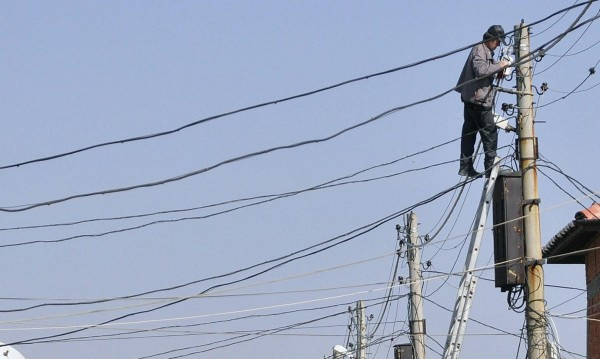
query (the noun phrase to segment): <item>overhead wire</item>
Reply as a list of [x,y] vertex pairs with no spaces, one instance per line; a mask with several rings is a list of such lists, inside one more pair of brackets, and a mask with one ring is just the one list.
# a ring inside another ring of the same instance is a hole
[[[273,152],[281,150],[294,148],[306,145],[328,141],[337,137],[345,133],[397,112],[411,107],[438,99],[451,92],[464,84],[460,84],[447,91],[423,100],[416,101],[412,103],[394,108],[386,111],[375,116],[370,119],[341,130],[331,135],[316,139],[302,141],[292,144],[273,147],[266,149],[231,158],[192,172],[156,181],[124,187],[108,189],[98,191],[72,195],[65,197],[36,203],[32,204],[7,207],[0,207],[0,212],[21,212],[44,206],[52,205],[76,199],[91,197],[101,195],[114,194],[144,188],[157,186],[175,182],[213,170],[224,165]],[[465,83],[472,82],[479,79],[475,79]]]
[[491,268],[491,267],[490,266],[490,268]]
[[157,354],[146,356],[136,358],[139,359],[145,359],[163,355],[170,354],[176,351],[191,350],[212,345],[214,346],[210,348],[179,355],[166,357],[169,359],[175,359],[203,353],[231,346],[261,338],[265,336],[270,335],[301,326],[306,324],[310,324],[318,321],[335,317],[346,313],[343,311],[322,317],[295,323],[290,325],[262,331],[257,333],[253,333],[250,338],[244,338],[250,335],[249,334],[245,334],[236,338],[227,339],[227,341],[235,339],[238,340],[232,343],[223,344],[219,344],[225,340],[199,345],[189,346],[185,348],[176,349],[169,352],[164,352]]
[[586,295],[586,290],[583,291],[572,297],[553,306],[547,309],[549,311],[571,302],[584,295],[585,293]]
[[[546,68],[536,73],[536,75],[539,75],[543,73],[551,68],[559,62],[564,56],[564,54],[567,54],[581,39],[589,29],[592,24],[591,21],[585,29],[584,29],[582,33],[565,52],[554,62]],[[591,5],[591,3],[588,3],[587,5],[573,23],[573,25],[577,23],[589,8]],[[596,15],[600,14],[600,11],[599,11]],[[545,53],[544,56],[546,55]]]
[[435,96],[425,100],[418,101],[408,105],[398,107],[384,112],[370,119],[350,127],[346,128],[331,135],[322,138],[303,141],[292,144],[274,147],[231,158],[201,169],[177,176],[147,183],[86,193],[72,195],[65,197],[27,205],[14,206],[8,207],[0,207],[0,212],[21,212],[44,206],[47,206],[77,199],[101,195],[114,194],[144,188],[157,186],[178,181],[207,172],[224,165],[257,156],[280,150],[298,147],[305,145],[328,141],[345,133],[359,127],[403,109],[422,103],[428,102],[441,97],[453,90],[451,89],[440,95]]
[[76,337],[72,337],[39,342],[41,343],[62,342],[80,341],[82,340],[111,339],[119,339],[119,337],[128,336],[132,334],[137,334],[160,331],[167,330],[192,328],[217,324],[232,323],[252,319],[270,318],[306,312],[323,310],[328,309],[332,309],[337,307],[349,305],[351,303],[339,303],[337,304],[315,307],[290,310],[264,314],[250,314],[231,318],[201,322],[199,323],[161,326],[154,328],[135,329],[121,328],[111,328],[111,330],[119,329],[122,332],[96,335],[91,335]]
[[567,53],[559,55],[547,54],[545,54],[545,56],[554,57],[570,57],[579,55],[585,52],[586,52],[600,43],[600,40],[585,48],[577,52],[571,53]]
[[132,219],[174,213],[187,212],[232,204],[240,202],[278,197],[290,196],[310,191],[342,185],[369,181],[391,177],[407,173],[419,171],[453,162],[454,161],[446,161],[436,164],[407,170],[390,175],[377,177],[368,180],[345,182],[341,181],[352,178],[373,170],[389,166],[400,162],[434,150],[460,140],[460,137],[458,137],[398,158],[390,161],[371,166],[337,178],[312,186],[302,189],[275,194],[267,194],[228,200],[205,205],[182,209],[174,209],[115,217],[85,219],[76,221],[57,223],[42,224],[14,227],[8,227],[0,228],[0,232],[6,231],[32,229],[67,226],[96,222]]
[[[407,213],[415,208],[427,203],[431,202],[452,191],[456,186],[451,187],[451,188],[434,195],[429,198],[407,208],[389,215],[372,223],[353,230],[347,233],[309,247],[297,252],[261,263],[221,275],[211,277],[211,279],[223,278],[230,275],[239,273],[270,263],[276,263],[267,268],[240,278],[223,283],[213,285],[198,294],[203,294],[215,289],[248,280],[259,276],[282,266],[306,257],[311,256],[352,240],[369,232],[394,219]],[[190,299],[188,298],[183,298],[149,309],[128,313],[102,322],[95,325],[76,329],[61,333],[17,341],[6,345],[30,344],[41,340],[52,339],[77,333],[94,327],[108,324],[137,315],[149,313],[175,305]],[[145,292],[141,295],[145,295],[169,289],[162,289]],[[206,281],[206,278],[192,282],[195,283]],[[323,248],[313,250],[315,247],[327,245]],[[472,178],[459,185],[463,185],[473,180]],[[296,255],[307,251],[312,251],[306,254]],[[173,286],[176,287],[181,287],[185,285]]]
[[[469,321],[471,321],[478,324],[496,331],[506,335],[517,337],[519,337],[519,336],[513,333],[483,322],[470,316],[469,317]],[[440,304],[439,303],[428,298],[423,298],[427,301],[444,310],[448,312],[454,311]]]
[[[79,304],[92,304],[90,303],[66,303],[70,305]],[[117,300],[119,300],[127,298],[128,297],[123,297],[119,298],[114,298]],[[38,307],[40,306],[36,306],[34,307]],[[26,309],[30,309],[32,308],[28,308]],[[99,302],[94,302],[97,303]],[[129,298],[131,298],[130,296]]]
[[[399,251],[402,250],[401,246],[401,242],[398,237],[396,244],[396,256],[394,256],[391,273],[389,279],[390,287],[386,295],[386,301],[383,306],[380,312],[379,317],[376,324],[374,329],[367,335],[370,337],[374,336],[382,322],[387,310],[392,295],[393,285],[396,281],[400,260],[400,255]],[[398,236],[400,235],[398,232]]]
[[[395,255],[395,251],[394,253],[358,260],[331,267],[315,269],[307,272],[261,282],[200,294],[157,298],[158,297],[144,297],[137,295],[132,295],[117,297],[93,299],[61,301],[44,303],[22,308],[1,309],[0,313],[10,313],[21,312],[44,307],[64,307],[106,303],[108,302],[128,300],[145,300],[150,302],[100,310],[96,309],[90,312],[63,314],[57,317],[77,316],[93,313],[126,309],[169,302],[185,298],[190,299],[215,298],[222,298],[233,295],[227,293],[267,285],[305,278],[305,277],[354,266],[386,258]],[[352,285],[324,288],[315,288],[308,290],[297,290],[281,292],[243,293],[234,296],[270,295],[275,294],[281,294],[304,293],[376,286],[388,283],[368,283],[370,284]],[[55,316],[54,317],[34,318],[34,319],[4,322],[0,320],[0,324],[52,319],[58,318]]]
[[[256,307],[228,312],[214,313],[184,317],[156,319],[145,320],[129,322],[109,323],[101,325],[81,325],[59,326],[46,326],[35,328],[32,327],[3,329],[1,330],[18,331],[26,331],[39,330],[77,328],[88,327],[98,329],[113,329],[124,326],[156,323],[185,320],[246,313],[251,312],[262,311],[292,306],[308,304],[353,296],[373,292],[386,290],[387,286],[373,290],[350,293],[337,296],[329,297],[325,297],[302,301],[292,302],[267,306]],[[230,322],[242,319],[261,317],[265,317],[314,310],[320,310],[348,304],[349,303],[343,303],[332,305],[305,309],[294,310],[264,315],[246,315],[225,320],[213,321],[206,323],[160,327],[161,329],[168,328],[180,328],[191,327],[210,324]],[[369,300],[371,301],[377,300],[377,305],[385,302],[387,298],[382,297]],[[45,343],[54,342],[57,340],[40,340],[35,343]],[[125,332],[108,336],[129,334]],[[401,298],[407,295],[399,295],[394,298]],[[61,339],[58,341],[64,341],[69,339]],[[143,331],[149,331],[148,328]]]
[[[556,21],[551,24],[546,28],[536,33],[534,36],[538,36],[549,30],[555,26],[567,15],[570,10],[570,9],[566,11],[562,13],[562,14]],[[575,2],[570,6],[572,6],[576,5],[579,1],[580,0],[575,0]],[[582,6],[585,4],[579,4]]]
[[[219,167],[232,163],[281,150],[294,148],[328,141],[333,139],[353,130],[390,115],[396,112],[436,100],[469,83],[480,80],[479,77],[464,83],[458,84],[452,88],[433,96],[404,105],[393,108],[383,112],[369,119],[346,128],[325,137],[297,142],[292,144],[277,146],[235,157],[222,161],[207,167],[173,177],[167,178],[157,181],[128,186],[72,195],[65,197],[46,201],[29,205],[6,207],[0,207],[0,211],[5,212],[21,212],[43,206],[47,206],[76,199],[123,192],[144,188],[153,187],[175,182],[204,173]],[[578,25],[574,25],[562,33],[531,52],[531,56],[541,51],[547,51],[553,47],[569,33],[588,23],[595,21],[600,15],[594,17],[585,21]],[[525,62],[530,60],[528,56],[520,60],[520,62]],[[7,167],[18,167],[18,165],[11,165]],[[465,49],[470,47],[464,47],[461,51]],[[598,0],[589,0],[593,2]]]
[[[451,267],[450,272],[454,271],[454,268],[458,265],[458,261],[463,250],[467,242],[468,237],[477,230],[473,229],[473,231],[465,235],[464,239],[459,243],[460,247],[458,255],[456,255],[453,263]],[[426,295],[431,296],[441,289],[448,281],[451,277],[448,277],[435,289]],[[474,228],[476,218],[474,217],[470,228]],[[442,245],[434,255],[434,257],[442,250],[443,246]],[[454,222],[458,221],[458,216]],[[502,160],[498,162],[499,166]],[[463,204],[464,207],[464,201]],[[462,207],[461,210],[462,213]]]
[[[493,266],[485,266],[487,267],[483,267],[479,269],[476,270],[480,270],[485,268],[489,269],[493,269],[495,267]],[[589,248],[591,249],[587,249],[582,251],[575,251],[578,252],[582,252],[586,251],[597,250],[597,248]],[[436,305],[440,306],[440,305],[436,303]],[[43,341],[41,342],[45,342],[47,341]],[[573,288],[576,289],[578,288]],[[575,253],[574,251],[573,253]],[[480,324],[482,324],[481,322]]]
[[561,186],[551,177],[544,172],[540,167],[541,166],[537,166],[537,171],[545,177],[564,193],[580,205],[582,209],[586,209],[588,207],[582,203],[574,196]]
[[586,92],[591,90],[599,86],[600,86],[600,82],[596,84],[591,86],[584,89],[579,90],[575,91],[562,91],[551,88],[548,88],[548,91],[553,92],[565,94],[576,94]]
[[[545,158],[544,156],[540,154],[543,163],[547,163],[549,165],[539,165],[539,167],[545,167],[550,169],[560,174],[566,178],[574,187],[578,189],[579,192],[588,197],[593,196],[600,199],[600,195],[586,186],[580,181],[569,175],[562,170],[559,166]],[[583,192],[582,188],[586,190],[588,192]],[[579,185],[580,187],[576,186]]]
[[600,59],[599,59],[594,66],[589,69],[588,70],[588,75],[572,90],[563,96],[548,103],[540,106],[538,107],[541,108],[546,107],[551,105],[557,102],[565,99],[571,95],[577,92],[577,91],[590,77],[596,73],[595,69],[598,65],[600,63]]
[[[391,174],[374,177],[365,179],[318,185],[302,189],[278,194],[264,195],[227,201],[216,204],[207,205],[195,208],[206,208],[218,206],[224,203],[229,204],[263,198],[257,201],[211,213],[198,216],[192,216],[157,220],[133,226],[97,233],[80,234],[57,239],[39,240],[32,240],[20,242],[0,244],[0,248],[5,248],[22,246],[36,244],[60,243],[78,239],[103,237],[109,235],[127,232],[144,228],[160,224],[169,224],[186,221],[205,219],[232,212],[290,197],[307,192],[332,188],[346,185],[371,182],[387,179],[405,174],[427,170],[436,167],[456,162],[456,159],[442,162],[417,168],[413,168]],[[3,230],[16,230],[36,228],[40,228],[40,226],[29,226],[31,227],[7,228]],[[112,219],[116,220],[135,218],[140,218],[140,216],[133,216],[114,218]],[[189,210],[160,211],[160,214],[180,212]],[[84,223],[89,223],[89,221],[79,221],[79,224]],[[156,215],[158,212],[147,215]],[[99,219],[105,221],[110,219]],[[72,222],[66,225],[72,225]]]
[[[148,359],[153,357],[165,355],[174,353],[180,351],[195,349],[215,344],[210,342],[210,344],[206,344],[190,346],[182,348],[173,349],[159,353],[145,356],[137,358],[135,359]],[[346,311],[342,311],[313,320],[301,322],[300,326],[301,325],[314,322],[318,320],[326,319],[343,314],[347,313]],[[225,346],[219,346],[206,350],[189,353],[184,355],[172,356],[168,359],[173,359],[177,358],[191,355],[195,354],[199,354],[208,351],[222,348]],[[275,332],[281,331],[280,328],[283,328],[283,330],[288,330],[295,327],[299,326],[298,323],[278,328]],[[267,335],[271,335],[274,333],[260,333],[262,334],[248,340],[258,339],[263,336]],[[243,340],[242,342],[249,341],[247,340]]]
[[[313,95],[347,85],[353,83],[411,68],[433,61],[447,57],[454,54],[468,49],[483,41],[481,41],[465,46],[409,64],[343,81],[338,83],[302,93],[241,108],[201,119],[170,130],[127,138],[105,142],[92,145],[62,153],[57,154],[7,165],[0,166],[0,170],[19,167],[33,163],[42,162],[68,156],[98,148],[114,145],[150,139],[170,135],[195,126],[221,118],[267,106],[279,104],[300,98]],[[598,1],[599,0],[591,0],[582,4],[574,4],[553,13],[531,24],[532,25],[544,22],[553,17],[571,10],[580,6]],[[512,31],[506,34],[512,34]]]

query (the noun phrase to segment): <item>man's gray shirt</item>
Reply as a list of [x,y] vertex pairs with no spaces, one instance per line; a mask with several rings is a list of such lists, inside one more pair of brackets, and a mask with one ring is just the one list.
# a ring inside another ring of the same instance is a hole
[[463,102],[470,102],[474,104],[480,105],[488,109],[493,107],[494,90],[492,86],[493,80],[493,74],[499,71],[501,67],[498,63],[494,63],[493,58],[493,53],[485,44],[481,43],[473,47],[466,61],[457,83],[457,86],[465,82],[478,78],[480,79],[467,84],[456,89],[457,92],[461,93],[461,98]]

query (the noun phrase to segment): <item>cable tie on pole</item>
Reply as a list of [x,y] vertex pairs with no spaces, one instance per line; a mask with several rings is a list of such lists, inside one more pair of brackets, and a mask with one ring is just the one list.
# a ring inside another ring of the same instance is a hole
[[544,258],[537,259],[531,258],[526,258],[523,263],[526,267],[531,266],[541,265],[545,265],[547,262],[548,261]]
[[523,202],[522,202],[524,206],[531,205],[539,205],[541,203],[541,199],[539,198],[535,198],[533,199],[523,200]]

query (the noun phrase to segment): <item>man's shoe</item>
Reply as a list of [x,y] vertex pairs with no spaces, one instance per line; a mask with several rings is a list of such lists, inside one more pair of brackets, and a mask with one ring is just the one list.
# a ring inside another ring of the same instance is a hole
[[460,168],[459,172],[457,173],[461,176],[465,176],[468,177],[477,178],[482,176],[482,173],[476,171],[473,167],[468,167],[470,168]]

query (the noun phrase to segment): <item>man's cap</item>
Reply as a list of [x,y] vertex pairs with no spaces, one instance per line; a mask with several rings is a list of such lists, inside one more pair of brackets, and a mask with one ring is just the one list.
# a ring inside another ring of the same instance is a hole
[[503,27],[500,25],[493,25],[488,28],[488,30],[484,33],[483,38],[483,40],[486,41],[492,39],[497,39],[503,41],[504,41],[505,35]]

